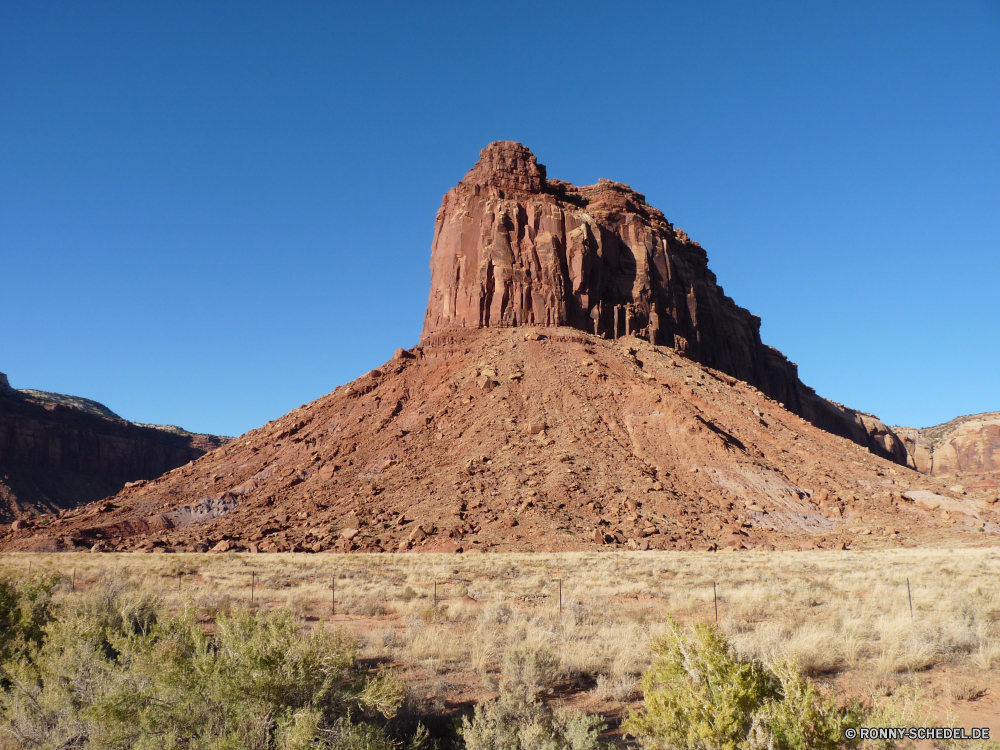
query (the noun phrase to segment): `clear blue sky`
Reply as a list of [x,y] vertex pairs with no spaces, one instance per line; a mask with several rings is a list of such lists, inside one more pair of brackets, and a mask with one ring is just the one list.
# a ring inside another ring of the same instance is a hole
[[704,246],[726,294],[763,318],[763,338],[800,364],[801,377],[823,395],[903,424],[926,426],[966,413],[1000,409],[1000,1],[882,2],[486,3],[20,2],[0,2],[0,368],[14,384],[100,400],[128,419],[238,435],[335,388],[418,342],[429,281],[428,264],[434,217],[443,193],[460,180],[490,140],[520,140],[558,177],[583,185],[605,177],[629,183]]

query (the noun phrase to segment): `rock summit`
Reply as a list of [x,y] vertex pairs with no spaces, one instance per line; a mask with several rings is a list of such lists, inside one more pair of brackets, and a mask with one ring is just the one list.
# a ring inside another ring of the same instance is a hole
[[628,185],[604,179],[585,187],[547,178],[545,166],[521,143],[502,141],[488,145],[463,180],[445,195],[436,219],[431,258],[431,286],[422,337],[454,329],[530,326],[570,327],[608,339],[638,337],[749,383],[820,428],[848,438],[904,466],[909,458],[901,440],[879,419],[824,400],[799,380],[797,366],[760,339],[760,319],[728,298],[709,267],[706,251]]
[[0,550],[328,552],[443,552],[614,549],[650,550],[833,549],[981,541],[1000,535],[997,495],[956,489],[906,467],[907,456],[897,435],[876,418],[827,401],[798,381],[795,365],[759,339],[760,320],[725,296],[707,265],[706,252],[627,185],[606,181],[580,188],[548,178],[544,168],[522,144],[501,142],[485,148],[477,165],[445,197],[436,221],[431,259],[432,286],[421,342],[351,382],[152,481],[132,484],[99,503],[0,529]]

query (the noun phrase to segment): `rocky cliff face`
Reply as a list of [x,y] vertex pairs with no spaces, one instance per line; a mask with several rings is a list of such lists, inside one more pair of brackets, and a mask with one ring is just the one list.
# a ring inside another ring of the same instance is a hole
[[117,493],[127,482],[153,478],[195,459],[225,442],[222,438],[136,425],[116,417],[104,416],[105,406],[87,400],[33,391],[18,391],[10,387],[7,377],[0,373],[0,521],[76,507]]
[[638,338],[606,339],[565,327],[521,328],[464,328],[434,335],[360,378],[157,479],[128,486],[108,501],[0,528],[0,551],[119,550],[288,552],[299,551],[543,551],[619,549],[863,548],[921,544],[983,544],[1000,535],[1000,511],[994,494],[946,490],[943,481],[903,469],[849,441],[811,425],[747,383]]
[[914,467],[920,472],[937,476],[976,475],[994,475],[994,480],[1000,473],[1000,411],[960,417],[941,425],[920,429],[901,427],[892,428],[903,441]]
[[452,329],[534,325],[571,327],[610,339],[633,335],[670,348],[691,359],[751,384],[815,425],[867,447],[874,453],[907,465],[907,454],[899,438],[879,419],[824,400],[799,380],[796,365],[760,340],[760,319],[727,298],[708,266],[706,251],[627,185],[602,179],[595,185],[580,187],[547,178],[545,168],[523,144],[496,141],[481,152],[479,162],[444,198],[436,220],[431,260],[431,288],[422,337]]

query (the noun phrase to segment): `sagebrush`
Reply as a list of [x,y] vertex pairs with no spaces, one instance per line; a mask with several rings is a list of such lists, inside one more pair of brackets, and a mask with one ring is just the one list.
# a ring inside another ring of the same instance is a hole
[[756,660],[739,657],[718,629],[704,622],[686,630],[669,620],[667,635],[653,645],[654,662],[641,680],[646,705],[642,712],[632,712],[624,725],[626,730],[638,738],[643,747],[659,750],[831,750],[850,746],[845,735],[847,728],[860,728],[867,712],[857,701],[839,707],[834,699],[823,697],[794,664],[787,663],[770,666]]
[[[317,628],[308,634],[287,608],[262,613],[243,607],[216,619],[211,635],[187,611],[163,618],[155,597],[119,578],[110,577],[83,596],[69,600],[57,617],[43,607],[19,619],[19,642],[1,668],[7,687],[0,698],[4,732],[26,748],[107,748],[215,750],[261,750],[318,747],[357,738],[362,730],[345,731],[347,717],[392,716],[405,697],[405,686],[389,671],[369,677],[357,668],[358,641],[348,631]],[[12,590],[22,613],[36,595],[35,587],[5,581],[0,590]]]

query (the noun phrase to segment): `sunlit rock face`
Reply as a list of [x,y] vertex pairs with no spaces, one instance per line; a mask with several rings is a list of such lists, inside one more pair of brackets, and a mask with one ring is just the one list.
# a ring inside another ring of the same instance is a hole
[[939,476],[1000,474],[1000,411],[960,417],[941,425],[920,429],[902,427],[894,428],[904,442],[914,467],[920,472]]
[[760,319],[728,298],[708,267],[707,252],[628,185],[603,179],[584,188],[548,178],[545,167],[520,143],[504,141],[489,144],[463,180],[445,195],[437,215],[431,257],[431,287],[423,330],[424,337],[451,329],[524,326],[569,326],[610,339],[633,335],[673,349],[694,360],[748,382],[821,428],[851,439],[877,453],[906,465],[908,457],[900,439],[878,419],[826,401],[799,381],[796,365],[760,340]]

